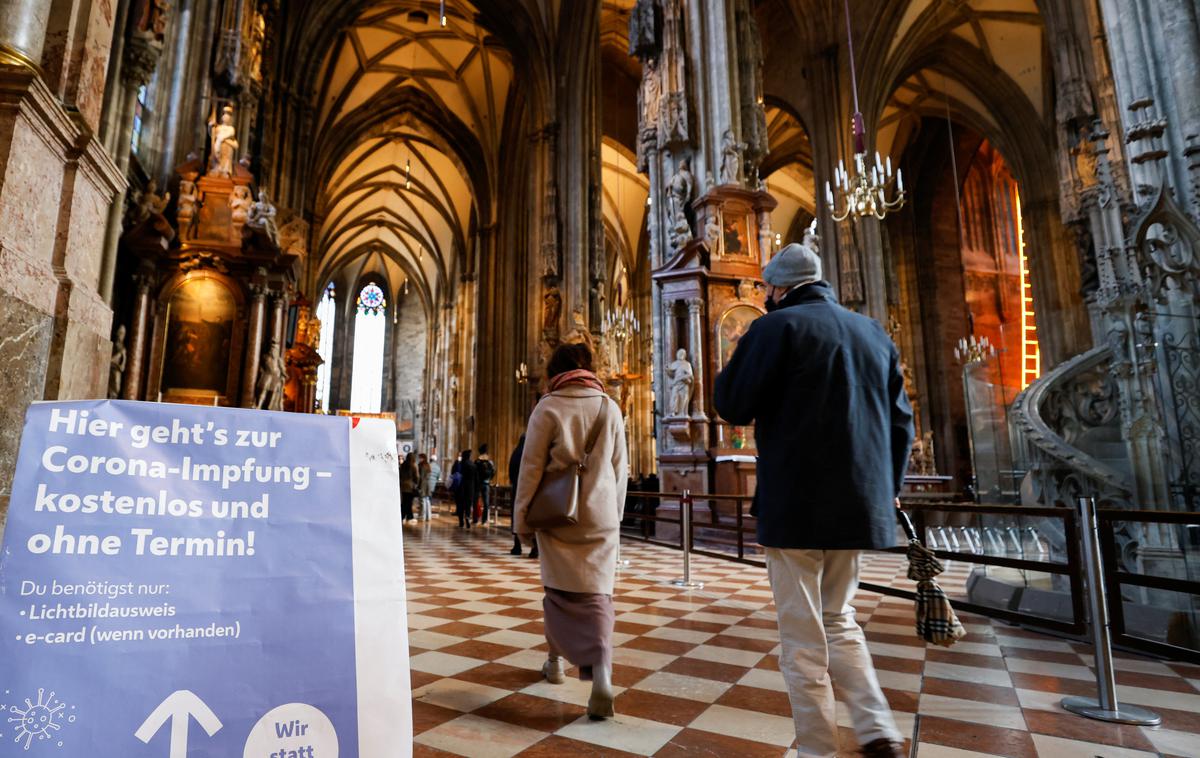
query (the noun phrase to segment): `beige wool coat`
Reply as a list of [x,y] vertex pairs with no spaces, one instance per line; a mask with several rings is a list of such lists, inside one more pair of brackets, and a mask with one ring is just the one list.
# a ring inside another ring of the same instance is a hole
[[514,506],[514,526],[517,534],[532,533],[524,523],[530,502],[545,472],[564,470],[582,457],[588,431],[598,415],[602,402],[607,405],[607,419],[590,456],[582,479],[578,525],[537,532],[543,586],[569,592],[613,594],[620,526],[623,516],[628,477],[628,460],[624,420],[617,404],[601,391],[578,386],[568,386],[543,397],[530,417]]

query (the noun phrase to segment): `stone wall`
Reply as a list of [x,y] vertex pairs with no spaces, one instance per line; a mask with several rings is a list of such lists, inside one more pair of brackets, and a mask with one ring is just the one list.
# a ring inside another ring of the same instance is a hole
[[79,114],[68,112],[38,75],[23,68],[0,66],[0,395],[5,401],[0,408],[0,521],[6,512],[25,409],[34,400],[103,397],[106,391],[112,312],[96,292],[107,210],[121,177]]

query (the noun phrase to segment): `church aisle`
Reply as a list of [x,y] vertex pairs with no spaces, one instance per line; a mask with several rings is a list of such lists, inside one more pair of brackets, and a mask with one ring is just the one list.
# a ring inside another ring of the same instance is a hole
[[[784,756],[794,737],[788,703],[777,662],[778,639],[765,569],[698,557],[693,562],[693,574],[706,584],[701,591],[685,592],[665,583],[680,572],[679,552],[632,542],[622,545],[630,566],[621,570],[616,589],[615,679],[617,719],[593,724],[584,716],[588,690],[570,671],[565,685],[546,684],[539,673],[546,651],[542,630],[541,592],[536,562],[508,555],[511,539],[506,526],[462,532],[445,515],[405,529],[416,756],[737,756]],[[973,616],[962,617],[970,635],[952,649],[927,648],[912,635],[911,602],[861,592],[856,604],[882,683],[903,732],[917,735],[920,758],[968,758],[981,755],[1127,758],[1200,755],[1200,667],[1122,655],[1116,658],[1121,699],[1154,708],[1165,719],[1162,728],[1144,729],[1091,722],[1063,712],[1056,703],[1065,694],[1094,695],[1087,647]],[[853,755],[854,739],[842,712],[844,746]],[[887,572],[874,565],[863,572],[878,582]]]

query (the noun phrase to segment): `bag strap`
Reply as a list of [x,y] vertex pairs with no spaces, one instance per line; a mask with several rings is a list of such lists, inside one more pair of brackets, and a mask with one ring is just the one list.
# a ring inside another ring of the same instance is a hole
[[607,397],[602,397],[599,411],[589,431],[586,441],[583,460],[580,465],[585,463],[597,443],[601,427],[601,421],[606,419],[607,411]]

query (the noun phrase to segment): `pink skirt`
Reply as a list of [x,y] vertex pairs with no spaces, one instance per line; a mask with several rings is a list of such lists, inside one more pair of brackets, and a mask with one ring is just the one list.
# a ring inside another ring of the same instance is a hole
[[594,666],[611,667],[612,653],[612,639],[615,622],[615,613],[611,595],[569,592],[545,587],[544,607],[545,635],[552,648],[580,669],[580,679],[587,681],[592,679],[592,670]]

